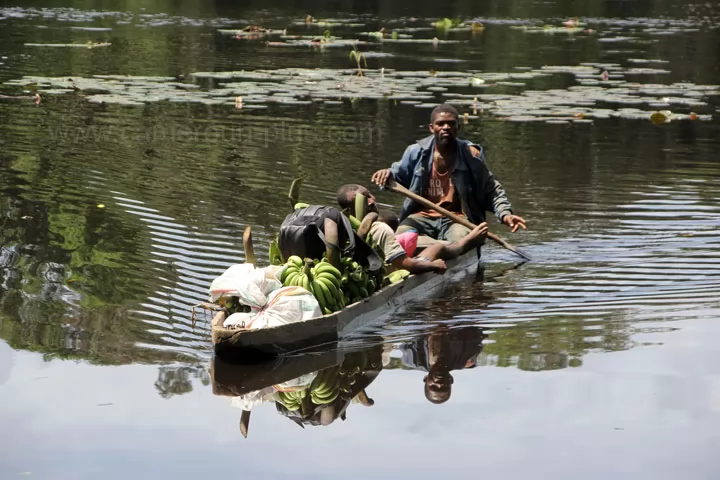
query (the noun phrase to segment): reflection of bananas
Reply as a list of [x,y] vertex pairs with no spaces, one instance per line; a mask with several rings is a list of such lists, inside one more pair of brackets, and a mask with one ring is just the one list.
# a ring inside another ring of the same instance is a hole
[[285,392],[275,391],[275,400],[289,412],[298,412],[297,415],[305,420],[315,419],[319,414],[332,417],[322,425],[332,423],[336,409],[340,409],[355,397],[362,397],[356,401],[368,405],[372,405],[373,401],[367,398],[363,390],[373,377],[365,378],[372,370],[377,371],[381,368],[381,348],[348,353],[342,365],[330,367],[317,372],[312,382],[301,390]]
[[320,371],[310,386],[310,397],[313,403],[317,405],[322,405],[331,403],[336,400],[340,392],[338,378],[338,367],[333,367]]
[[295,411],[300,409],[303,399],[307,396],[307,392],[306,388],[301,390],[284,392],[280,391],[275,392],[275,399],[279,402],[286,408],[290,411]]

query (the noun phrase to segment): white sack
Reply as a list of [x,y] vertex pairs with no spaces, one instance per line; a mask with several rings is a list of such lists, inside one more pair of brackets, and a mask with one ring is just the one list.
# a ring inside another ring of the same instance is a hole
[[240,303],[258,309],[264,307],[268,301],[268,294],[282,287],[281,283],[278,278],[280,272],[285,266],[270,266],[262,268],[257,268],[252,264],[234,264],[213,281],[210,287],[210,302],[216,302],[221,296],[232,297],[239,297]]
[[290,286],[278,289],[269,294],[267,303],[263,308],[258,310],[253,306],[253,312],[233,314],[225,320],[223,326],[227,328],[236,327],[252,329],[256,329],[279,326],[307,320],[316,317],[322,316],[322,312],[316,298],[308,291],[301,287]]

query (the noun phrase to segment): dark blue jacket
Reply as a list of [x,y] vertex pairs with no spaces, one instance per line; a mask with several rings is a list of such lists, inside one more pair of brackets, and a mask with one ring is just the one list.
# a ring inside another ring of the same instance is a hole
[[[473,224],[485,222],[485,211],[493,211],[501,222],[505,215],[512,213],[511,205],[501,184],[494,178],[485,161],[482,147],[465,140],[457,139],[457,157],[452,179],[461,201],[462,211]],[[400,161],[393,163],[390,169],[395,180],[416,194],[421,195],[426,190],[430,177],[434,147],[434,136],[431,135],[406,148]],[[400,221],[419,210],[421,206],[408,198],[404,202],[400,215]],[[480,151],[479,156],[473,156],[470,150],[471,145]]]

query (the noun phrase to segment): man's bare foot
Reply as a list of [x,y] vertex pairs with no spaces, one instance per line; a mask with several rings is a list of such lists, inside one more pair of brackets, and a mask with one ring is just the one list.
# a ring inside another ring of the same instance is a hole
[[434,272],[439,274],[443,274],[447,271],[447,266],[445,262],[441,259],[437,259],[432,261],[432,263],[434,267]]
[[487,236],[488,230],[488,226],[487,222],[483,222],[476,226],[466,237],[469,244],[473,247],[477,246],[482,244]]

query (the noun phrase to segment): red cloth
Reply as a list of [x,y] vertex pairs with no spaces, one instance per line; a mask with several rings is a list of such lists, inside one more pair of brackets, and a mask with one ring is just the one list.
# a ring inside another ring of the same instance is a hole
[[404,249],[408,257],[412,257],[414,254],[417,247],[418,233],[414,231],[409,231],[396,235],[396,239]]

